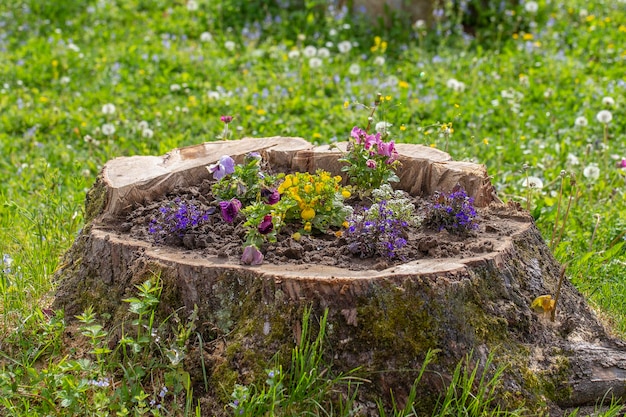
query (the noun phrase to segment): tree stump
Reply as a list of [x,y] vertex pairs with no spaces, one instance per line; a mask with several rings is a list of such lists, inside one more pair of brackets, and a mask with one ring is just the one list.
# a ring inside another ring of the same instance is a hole
[[317,316],[328,309],[327,347],[335,370],[347,371],[357,367],[371,382],[360,387],[359,400],[365,406],[380,397],[389,405],[390,393],[400,403],[407,395],[428,349],[438,349],[437,360],[425,375],[427,389],[418,390],[422,404],[432,406],[448,382],[456,364],[472,351],[475,365],[485,364],[487,356],[493,355],[495,365],[505,365],[501,400],[504,406],[516,406],[523,400],[528,408],[550,408],[557,416],[559,408],[595,404],[607,394],[622,397],[626,387],[626,349],[623,342],[610,336],[582,296],[566,279],[561,289],[555,321],[530,309],[536,296],[555,293],[561,267],[552,256],[530,216],[518,206],[499,202],[484,166],[452,160],[446,153],[418,145],[398,144],[401,166],[399,187],[414,195],[428,196],[437,191],[448,191],[460,183],[480,208],[484,222],[478,237],[492,242],[476,255],[427,258],[379,270],[357,271],[321,265],[263,265],[252,267],[241,265],[239,259],[205,258],[193,252],[131,239],[117,227],[137,204],[155,199],[179,187],[190,186],[210,177],[206,167],[226,153],[239,161],[250,151],[259,151],[275,172],[326,170],[340,175],[339,150],[325,146],[316,147],[299,138],[274,137],[208,143],[174,150],[164,156],[140,156],[117,158],[107,163],[86,198],[86,224],[57,273],[59,285],[53,307],[64,309],[69,319],[92,305],[97,313],[109,313],[111,328],[127,316],[127,308],[121,300],[135,295],[135,286],[157,271],[163,286],[160,308],[164,317],[177,310],[180,317],[198,308],[198,330],[207,343],[189,354],[205,357],[210,389],[204,393],[198,359],[185,362],[199,397],[223,410],[224,387],[257,379],[275,352],[286,352],[298,341],[303,309],[310,305]]

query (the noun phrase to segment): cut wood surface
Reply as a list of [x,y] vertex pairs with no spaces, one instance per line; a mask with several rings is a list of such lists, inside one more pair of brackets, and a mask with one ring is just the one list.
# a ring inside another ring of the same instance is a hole
[[[449,380],[456,364],[473,351],[472,362],[481,367],[492,354],[496,365],[505,366],[502,401],[510,407],[521,403],[559,415],[560,408],[600,402],[607,392],[622,397],[626,386],[626,351],[623,342],[610,336],[580,293],[568,281],[563,285],[555,322],[529,309],[534,297],[555,292],[560,269],[529,215],[515,204],[502,204],[497,198],[484,166],[452,161],[446,153],[419,145],[400,145],[400,187],[415,195],[427,195],[462,184],[493,223],[485,226],[502,230],[487,249],[475,256],[427,258],[378,270],[359,271],[320,265],[280,265],[242,266],[237,259],[209,258],[195,252],[132,239],[116,226],[134,205],[208,178],[207,166],[226,153],[238,160],[253,150],[261,153],[275,172],[324,169],[339,175],[341,166],[337,160],[346,145],[314,147],[302,139],[275,137],[210,143],[179,149],[160,157],[141,156],[115,159],[107,163],[87,199],[88,223],[66,256],[56,278],[60,281],[53,307],[65,309],[68,319],[92,305],[97,312],[110,314],[112,328],[127,316],[127,308],[121,300],[134,296],[135,286],[157,272],[163,284],[161,307],[163,315],[190,313],[197,305],[202,335],[208,340],[220,340],[224,347],[208,344],[213,363],[209,365],[209,378],[216,387],[228,369],[243,378],[242,374],[260,367],[255,361],[270,361],[273,354],[298,340],[298,326],[303,307],[312,306],[317,315],[328,308],[331,327],[326,331],[334,367],[345,372],[358,366],[372,383],[363,386],[358,397],[367,415],[377,415],[373,400],[381,396],[388,406],[390,389],[397,400],[405,397],[428,349],[437,349],[438,361],[426,378],[427,389],[420,390],[425,405],[439,394]],[[219,392],[201,390],[202,370],[188,369],[205,401],[218,403]],[[228,346],[237,346],[249,353],[232,357]]]

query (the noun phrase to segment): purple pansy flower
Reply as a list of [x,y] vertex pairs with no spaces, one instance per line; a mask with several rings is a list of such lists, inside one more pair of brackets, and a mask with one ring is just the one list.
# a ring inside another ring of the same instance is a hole
[[226,222],[230,223],[234,220],[242,206],[242,203],[238,199],[234,198],[229,201],[223,201],[219,202],[222,217]]
[[263,263],[264,256],[255,245],[251,245],[244,247],[243,253],[241,258],[241,262],[246,265],[259,265]]
[[263,221],[259,224],[258,229],[259,233],[263,234],[264,235],[270,233],[273,229],[272,215],[268,214],[266,216],[265,214]]
[[276,189],[263,188],[260,193],[261,195],[262,200],[267,204],[272,205],[276,204],[280,199],[281,197],[279,193]]
[[234,173],[234,168],[235,162],[230,156],[224,155],[214,164],[209,165],[207,169],[212,175],[213,173],[213,178],[217,180],[221,180],[224,176]]

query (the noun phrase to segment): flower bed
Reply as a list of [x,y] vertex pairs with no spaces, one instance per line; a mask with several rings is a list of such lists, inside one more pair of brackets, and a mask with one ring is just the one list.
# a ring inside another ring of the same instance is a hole
[[[480,228],[482,215],[494,222],[495,218],[486,211],[479,217],[474,205],[474,199],[459,185],[449,192],[437,192],[425,198],[409,195],[406,191],[393,189],[390,184],[400,182],[396,171],[402,169],[395,143],[385,139],[381,133],[372,134],[356,126],[352,131],[346,149],[338,160],[342,165],[343,177],[318,168],[315,172],[274,172],[258,151],[247,153],[239,164],[228,154],[206,167],[212,177],[199,184],[178,189],[155,201],[137,208],[129,214],[122,228],[134,237],[161,245],[181,246],[191,250],[201,250],[205,255],[238,260],[243,264],[258,265],[266,261],[274,264],[293,263],[313,263],[351,269],[382,269],[389,266],[429,257],[469,257],[492,249],[489,239],[506,231],[506,227]],[[487,239],[479,238],[478,230]]]

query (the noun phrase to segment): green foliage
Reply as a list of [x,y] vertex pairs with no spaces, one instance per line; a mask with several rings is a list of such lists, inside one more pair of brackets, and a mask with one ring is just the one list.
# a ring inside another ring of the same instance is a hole
[[[36,324],[47,343],[39,346],[37,350],[27,355],[19,351],[17,359],[2,355],[8,362],[4,363],[0,375],[1,405],[13,415],[34,415],[59,414],[80,416],[103,415],[145,415],[149,413],[156,416],[190,412],[191,403],[185,399],[191,397],[191,388],[188,374],[182,367],[188,341],[195,325],[195,311],[186,323],[179,323],[173,331],[166,328],[166,321],[157,327],[154,319],[161,288],[160,280],[156,277],[137,286],[138,296],[125,300],[129,305],[129,311],[135,318],[128,323],[121,324],[123,330],[126,324],[135,331],[126,333],[124,329],[113,350],[110,346],[113,341],[91,308],[76,317],[80,324],[79,329],[89,348],[86,356],[77,352],[61,355],[61,344],[65,329],[63,319],[58,315],[47,318],[44,313],[39,316]],[[39,363],[45,358],[48,363]]]
[[[231,396],[232,401],[229,405],[234,411],[234,415],[255,416],[329,415],[338,416],[354,416],[353,401],[359,385],[365,381],[350,375],[334,375],[329,365],[324,362],[324,341],[327,324],[328,309],[321,315],[318,335],[313,339],[310,332],[311,320],[311,309],[304,309],[300,342],[292,349],[290,366],[285,371],[279,363],[281,358],[275,358],[276,364],[273,368],[266,370],[267,378],[261,387],[253,386],[236,385]],[[347,387],[347,395],[342,394],[341,386]]]
[[234,167],[234,172],[222,178],[212,186],[212,194],[219,200],[226,201],[235,198],[241,201],[244,206],[261,199],[260,193],[262,189],[272,187],[277,178],[266,174],[262,170],[262,157],[257,153],[246,155],[242,164],[236,164]]

